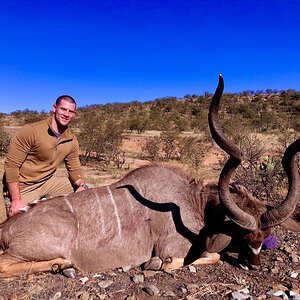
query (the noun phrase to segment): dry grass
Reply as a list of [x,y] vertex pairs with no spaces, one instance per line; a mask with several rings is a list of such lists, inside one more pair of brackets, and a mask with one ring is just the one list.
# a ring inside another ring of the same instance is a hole
[[[159,136],[160,132],[158,131],[147,131],[141,134],[133,133],[127,133],[124,138],[122,145],[122,149],[125,153],[126,157],[126,161],[123,169],[119,169],[112,167],[105,170],[101,169],[100,167],[94,166],[83,167],[85,178],[89,185],[94,187],[111,183],[121,178],[128,171],[148,163],[148,161],[142,160],[140,159],[141,147],[146,141],[148,137]],[[224,153],[215,145],[210,152],[205,157],[201,167],[199,170],[195,170],[183,165],[180,166],[197,179],[207,182],[216,181],[220,172],[220,161],[222,161],[224,157]],[[258,135],[263,142],[266,148],[271,150],[275,149],[278,139],[274,134]],[[3,174],[4,157],[0,157],[0,172]],[[63,165],[61,166],[58,171],[61,175],[67,174]],[[180,165],[178,162],[169,162],[172,164]],[[186,135],[190,135],[193,133],[183,133]]]

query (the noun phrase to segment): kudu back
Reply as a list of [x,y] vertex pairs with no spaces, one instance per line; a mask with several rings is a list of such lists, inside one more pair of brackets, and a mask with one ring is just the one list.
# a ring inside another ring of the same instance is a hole
[[84,272],[102,271],[129,265],[136,266],[146,263],[146,266],[151,266],[151,258],[158,257],[162,263],[158,268],[174,268],[191,263],[201,264],[214,263],[220,258],[215,252],[221,252],[234,239],[242,240],[257,257],[263,240],[269,233],[270,228],[282,224],[290,229],[299,231],[299,225],[290,219],[299,198],[299,174],[294,158],[300,147],[299,139],[287,149],[283,162],[289,178],[289,194],[279,207],[271,209],[254,197],[241,185],[230,185],[230,178],[241,161],[241,154],[238,148],[229,141],[220,128],[218,113],[220,100],[223,90],[223,79],[220,75],[218,86],[211,103],[209,115],[210,128],[214,140],[230,156],[221,173],[218,184],[203,185],[194,181],[180,170],[170,167],[157,164],[153,164],[136,169],[117,182],[111,185],[90,189],[86,191],[42,201],[30,206],[27,211],[18,213],[0,225],[0,276],[9,276],[32,272],[47,271],[57,268],[61,270],[72,267]]

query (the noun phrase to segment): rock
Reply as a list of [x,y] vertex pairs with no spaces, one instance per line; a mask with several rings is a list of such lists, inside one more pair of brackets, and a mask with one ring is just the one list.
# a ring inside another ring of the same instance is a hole
[[98,283],[99,287],[104,288],[104,289],[113,284],[115,282],[112,280],[103,280],[99,282]]
[[244,293],[237,291],[235,291],[231,293],[231,295],[230,299],[233,300],[246,300],[255,299],[248,294],[249,293]]
[[86,276],[79,279],[79,281],[83,284],[84,284],[90,279]]
[[144,268],[146,270],[156,270],[154,271],[160,270],[163,262],[162,261],[159,257],[152,257],[149,261],[145,263]]
[[288,299],[288,296],[285,294],[286,293],[280,290],[278,291],[274,291],[273,289],[271,290],[266,294],[270,295],[272,296],[268,299],[274,299],[272,300],[281,299]]
[[63,275],[69,278],[74,278],[76,277],[76,273],[74,268],[68,268],[66,269],[65,269],[62,271]]
[[139,284],[144,282],[144,280],[145,276],[142,274],[136,274],[132,276],[132,280],[134,283],[138,283]]
[[118,269],[119,272],[124,272],[125,273],[129,271],[132,267],[133,266],[123,266],[123,267]]
[[296,255],[295,254],[291,254],[290,256],[290,260],[294,263],[298,263],[299,261],[299,257]]
[[248,294],[250,293],[249,289],[246,287],[236,290],[241,293]]
[[267,299],[267,296],[265,295],[259,295],[257,298],[257,300],[263,300]]
[[195,273],[197,272],[195,267],[191,265],[188,267],[188,268],[190,272]]
[[144,290],[145,292],[151,296],[157,296],[159,294],[159,290],[156,285],[149,285],[145,287]]
[[54,296],[50,298],[50,300],[54,300],[59,299],[61,298],[62,294],[61,292],[57,292],[57,294],[56,292]]
[[292,278],[297,278],[299,274],[298,272],[294,271],[290,271],[289,273],[288,271],[288,276]]
[[292,291],[288,291],[287,294],[289,299],[299,300],[300,298],[300,294],[298,294]]
[[292,291],[287,291],[286,293],[288,297],[288,298],[295,299],[296,293]]
[[179,290],[183,293],[187,293],[187,288],[183,287],[179,287],[178,290]]
[[118,274],[112,270],[109,270],[107,273],[107,275],[112,276],[117,276]]
[[144,270],[143,273],[145,276],[146,277],[152,277],[157,274],[157,271],[148,270]]
[[95,274],[94,273],[93,278],[99,278],[104,279],[105,278],[103,274]]
[[192,295],[188,295],[186,298],[186,300],[197,300],[197,298]]
[[193,293],[197,292],[198,288],[199,290],[199,285],[195,284],[188,284],[187,287],[188,292]]
[[281,250],[284,252],[288,254],[291,254],[292,252],[292,250],[290,246],[286,245],[282,247],[281,246]]
[[163,297],[176,297],[175,293],[172,291],[164,291],[162,294]]
[[279,271],[277,267],[275,267],[270,270],[273,274],[275,274],[279,273]]
[[276,291],[273,295],[273,296],[277,296],[282,298],[283,299],[288,299],[288,296],[284,293],[286,292],[280,291]]

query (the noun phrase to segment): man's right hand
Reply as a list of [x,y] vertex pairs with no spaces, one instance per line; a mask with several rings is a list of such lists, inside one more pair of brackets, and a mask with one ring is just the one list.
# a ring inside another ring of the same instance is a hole
[[13,216],[15,214],[21,209],[25,207],[25,203],[23,201],[21,197],[19,186],[19,182],[10,182],[12,183],[7,183],[8,193],[9,191],[9,196],[11,200],[11,205],[10,205],[8,213],[9,217]]
[[9,213],[8,211],[9,217],[10,217],[17,213],[19,210],[25,207],[25,205],[21,199],[19,200],[13,200],[9,208]]

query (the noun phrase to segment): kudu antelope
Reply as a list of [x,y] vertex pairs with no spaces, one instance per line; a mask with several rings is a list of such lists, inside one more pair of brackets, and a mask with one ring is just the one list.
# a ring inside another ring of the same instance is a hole
[[277,225],[283,225],[290,229],[299,231],[299,225],[290,218],[299,199],[299,175],[294,156],[300,150],[300,139],[287,148],[282,162],[289,178],[289,189],[286,199],[276,208],[270,208],[251,195],[241,184],[230,185],[230,178],[241,162],[242,156],[240,150],[227,139],[221,129],[218,114],[220,100],[223,92],[223,79],[220,75],[218,86],[212,100],[209,112],[209,124],[213,139],[230,156],[220,175],[218,184],[201,185],[176,169],[156,164],[142,167],[131,172],[118,182],[71,195],[49,199],[33,205],[25,212],[18,213],[0,225],[0,275],[9,276],[40,271],[61,270],[72,267],[85,272],[96,272],[129,265],[136,266],[145,263],[145,268],[153,266],[153,261],[159,261],[157,268],[176,268],[190,263],[199,264],[213,263],[219,260],[218,253],[228,246],[231,240],[237,239],[247,244],[253,255],[258,256],[264,238],[268,235],[271,228]]

